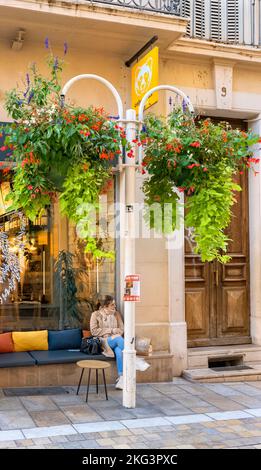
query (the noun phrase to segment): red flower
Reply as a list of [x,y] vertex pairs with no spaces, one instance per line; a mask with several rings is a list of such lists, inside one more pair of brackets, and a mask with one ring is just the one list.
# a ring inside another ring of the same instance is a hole
[[81,114],[78,116],[78,120],[81,122],[84,122],[89,120],[87,116],[83,114]]
[[207,172],[208,170],[205,166],[203,169],[204,172]]
[[92,128],[92,129],[96,131],[99,131],[101,127],[102,122],[100,121],[90,127]]
[[3,173],[6,174],[10,172],[11,168],[9,167],[7,167],[3,169]]
[[189,145],[192,147],[199,148],[201,145],[199,141],[194,141],[196,142],[193,142]]
[[28,185],[27,188],[27,189],[31,191],[32,189],[33,191],[33,186],[32,185]]
[[167,144],[166,146],[166,150],[170,151],[173,150],[173,145],[171,144]]
[[0,151],[4,152],[4,151],[8,150],[8,146],[2,146],[0,149]]
[[29,163],[29,162],[28,158],[25,158],[22,162],[21,164],[22,168],[27,164]]
[[134,153],[132,149],[128,152],[127,151],[127,156],[130,158],[134,158]]
[[105,159],[108,160],[109,159],[109,155],[107,153],[103,152],[99,155],[100,160],[101,159]]

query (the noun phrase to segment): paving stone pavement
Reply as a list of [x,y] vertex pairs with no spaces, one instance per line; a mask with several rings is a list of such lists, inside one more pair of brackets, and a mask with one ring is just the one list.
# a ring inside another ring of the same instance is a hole
[[175,378],[172,383],[137,384],[137,405],[135,409],[127,409],[122,406],[122,392],[112,386],[108,386],[109,400],[105,400],[103,389],[97,395],[93,386],[90,391],[88,404],[85,403],[85,392],[76,397],[76,387],[63,387],[65,393],[60,395],[8,397],[0,389],[0,449],[10,448],[15,449],[152,449],[233,448],[261,448],[261,382],[193,384],[181,378]]

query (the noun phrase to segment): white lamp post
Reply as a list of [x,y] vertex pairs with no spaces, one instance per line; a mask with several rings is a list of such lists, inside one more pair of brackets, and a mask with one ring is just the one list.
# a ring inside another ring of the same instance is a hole
[[[136,354],[135,347],[135,302],[125,302],[124,317],[124,348],[123,355],[124,361],[123,380],[124,384],[123,395],[123,406],[130,408],[134,408],[136,403],[136,369],[135,358]],[[126,163],[121,167],[125,168],[125,209],[124,226],[125,232],[124,255],[124,270],[126,275],[135,273],[135,235],[134,231],[135,227],[134,213],[135,193],[135,158],[126,157]],[[117,103],[119,119],[119,123],[126,123],[126,137],[132,148],[133,146],[132,140],[134,140],[136,135],[136,114],[134,110],[130,109],[126,111],[126,119],[123,119],[123,106],[121,98],[114,86],[107,80],[102,77],[92,74],[83,74],[74,77],[67,82],[64,86],[61,95],[62,100],[64,100],[68,91],[73,84],[83,79],[93,79],[98,81],[105,85],[112,93]]]
[[[141,131],[145,104],[149,96],[156,91],[161,90],[169,90],[181,96],[188,106],[190,112],[194,112],[193,106],[189,99],[184,92],[173,86],[167,85],[161,85],[153,88],[146,93],[140,103],[138,121],[136,119],[136,112],[132,109],[126,110],[126,119],[123,119],[123,106],[121,98],[114,86],[107,80],[97,75],[91,74],[83,74],[74,77],[67,82],[63,88],[60,98],[65,99],[66,94],[72,85],[82,79],[94,79],[104,84],[112,93],[117,103],[119,118],[119,122],[126,124],[126,138],[132,148],[136,134],[136,126],[137,122]],[[123,390],[123,405],[127,408],[135,408],[136,404],[136,361],[135,338],[135,302],[129,301],[125,301],[124,316],[124,345],[123,357],[124,361],[123,376],[124,387]],[[135,158],[126,155],[126,163],[121,167],[125,168],[125,206],[124,229],[125,236],[124,243],[124,272],[125,276],[135,274],[135,217],[134,210],[136,186],[135,175],[136,166]],[[139,164],[141,163],[142,155],[142,146],[139,146]]]

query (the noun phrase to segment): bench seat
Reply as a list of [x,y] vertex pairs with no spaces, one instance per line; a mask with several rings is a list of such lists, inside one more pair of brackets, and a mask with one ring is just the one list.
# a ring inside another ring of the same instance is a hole
[[11,353],[4,353],[0,354],[0,368],[4,368],[26,366],[31,366],[36,365],[36,362],[34,358],[27,352],[13,352]]
[[37,365],[57,364],[70,363],[74,363],[80,360],[114,360],[114,358],[108,358],[102,354],[98,355],[88,355],[83,353],[78,350],[50,350],[46,351],[31,351],[29,352],[31,356],[34,360]]

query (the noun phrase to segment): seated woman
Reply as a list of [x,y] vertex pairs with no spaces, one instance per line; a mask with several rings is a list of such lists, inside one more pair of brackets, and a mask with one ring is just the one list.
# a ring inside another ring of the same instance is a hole
[[124,331],[123,321],[120,313],[116,309],[115,299],[111,296],[107,295],[101,307],[96,311],[92,313],[90,321],[90,328],[92,336],[98,337],[101,341],[104,355],[109,356],[114,356],[115,353],[118,376],[115,387],[118,389],[123,389],[123,358],[124,340],[122,336]]

